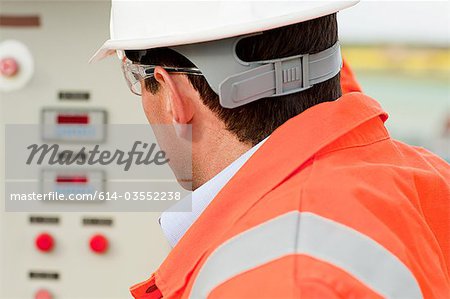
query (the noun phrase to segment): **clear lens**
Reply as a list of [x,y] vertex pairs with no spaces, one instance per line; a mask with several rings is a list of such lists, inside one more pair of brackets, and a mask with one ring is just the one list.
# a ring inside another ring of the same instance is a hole
[[131,91],[135,94],[140,96],[142,92],[141,87],[141,82],[145,79],[140,75],[139,70],[139,65],[133,65],[130,61],[126,61],[124,60],[122,64],[122,70],[126,81]]
[[145,80],[140,77],[137,73],[136,75],[133,71],[129,71],[131,72],[128,72],[129,76],[128,82],[129,80],[129,86],[132,92],[137,95],[141,95],[142,92],[141,87],[141,81]]
[[[153,77],[153,74],[155,66],[153,65],[148,65],[134,64],[129,60],[124,57],[122,61],[122,70],[126,81],[131,91],[135,94],[141,96],[142,94],[142,83],[145,79]],[[164,69],[168,72],[184,74],[199,75],[203,75],[199,69],[195,68],[168,67]]]

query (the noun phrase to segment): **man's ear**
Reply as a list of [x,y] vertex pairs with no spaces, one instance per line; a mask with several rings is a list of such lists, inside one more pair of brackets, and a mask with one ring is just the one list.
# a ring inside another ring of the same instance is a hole
[[170,74],[163,68],[159,66],[155,68],[154,73],[155,80],[160,84],[161,91],[165,93],[164,97],[166,102],[167,112],[172,115],[173,121],[180,124],[186,124],[190,122],[194,115],[194,103],[192,100],[191,95],[194,90],[187,77],[180,74]]

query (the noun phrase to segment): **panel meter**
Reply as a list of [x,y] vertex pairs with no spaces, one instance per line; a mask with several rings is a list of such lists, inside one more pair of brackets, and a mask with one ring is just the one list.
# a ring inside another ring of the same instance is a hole
[[102,110],[91,110],[45,109],[42,112],[42,120],[43,128],[42,137],[43,141],[68,142],[99,142],[104,141],[105,137],[106,111]]

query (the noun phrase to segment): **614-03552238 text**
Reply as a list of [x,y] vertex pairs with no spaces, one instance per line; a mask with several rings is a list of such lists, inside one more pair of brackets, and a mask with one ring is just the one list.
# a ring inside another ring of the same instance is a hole
[[117,201],[121,200],[128,201],[177,201],[181,199],[181,192],[165,191],[129,191],[121,193],[119,192],[104,192],[96,191],[93,193],[82,193],[74,194],[76,193],[66,194],[57,192],[39,193],[34,192],[28,193],[11,193],[9,197],[10,201]]

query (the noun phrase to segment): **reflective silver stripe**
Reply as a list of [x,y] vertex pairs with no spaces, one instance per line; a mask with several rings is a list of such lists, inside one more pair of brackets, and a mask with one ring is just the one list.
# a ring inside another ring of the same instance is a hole
[[206,298],[213,289],[234,276],[284,256],[292,254],[304,254],[329,263],[347,272],[378,294],[387,298],[423,298],[420,288],[414,276],[409,270],[398,258],[372,239],[344,225],[312,213],[293,211],[275,218],[242,233],[232,238],[220,246],[210,255],[200,271],[195,281],[190,295],[192,299]]

